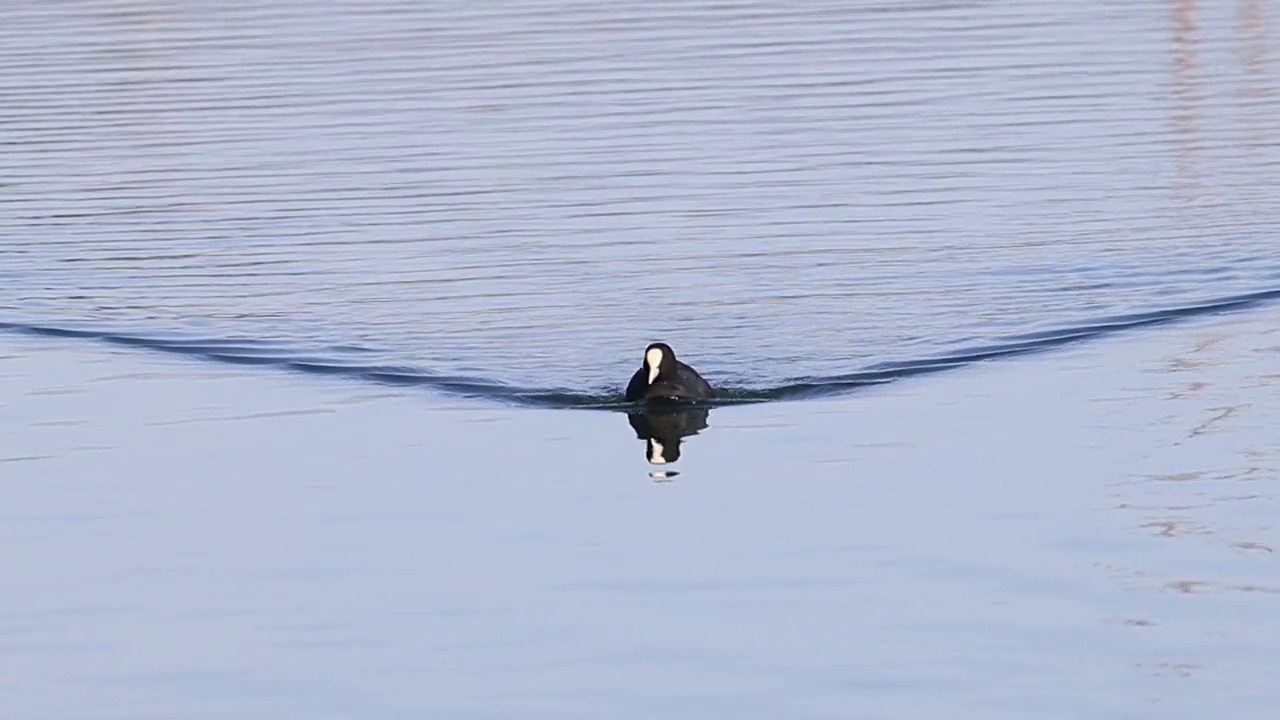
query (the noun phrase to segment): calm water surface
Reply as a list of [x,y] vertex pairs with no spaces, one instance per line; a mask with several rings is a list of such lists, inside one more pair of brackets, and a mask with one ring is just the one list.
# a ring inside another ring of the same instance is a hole
[[[1275,514],[1280,363],[1280,8],[1267,0],[1096,2],[349,2],[161,3],[116,1],[0,5],[0,578],[0,716],[27,720],[359,718],[1274,718],[1280,669]],[[715,383],[753,399],[794,399],[674,418],[563,410],[613,400],[652,339],[666,339]]]
[[478,718],[1106,718],[1272,718],[1280,698],[1276,498],[1280,496],[1280,311],[1274,308],[901,382],[846,397],[715,409],[711,429],[689,441],[676,478],[653,483],[630,427],[617,413],[511,408],[390,388],[35,338],[5,336],[0,349],[0,409],[0,575],[0,715],[40,720]]

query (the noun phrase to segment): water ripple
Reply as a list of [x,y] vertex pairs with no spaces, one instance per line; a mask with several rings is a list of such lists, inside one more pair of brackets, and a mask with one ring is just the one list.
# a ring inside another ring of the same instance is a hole
[[[222,363],[264,366],[302,373],[347,377],[363,381],[398,386],[419,386],[449,394],[527,406],[590,409],[629,409],[619,387],[619,392],[584,392],[552,387],[520,387],[493,380],[434,372],[418,368],[353,364],[333,357],[306,356],[274,343],[130,335],[92,330],[0,322],[0,330],[41,336],[95,340],[113,344],[167,352]],[[716,404],[734,404],[827,396],[921,375],[962,367],[983,361],[1033,353],[1118,332],[1167,323],[1197,316],[1242,311],[1280,298],[1280,288],[1159,311],[1103,318],[1088,324],[1010,337],[1000,343],[970,348],[938,357],[878,363],[850,373],[793,380],[774,386],[736,387],[721,385]],[[347,355],[370,352],[363,348],[334,348]]]

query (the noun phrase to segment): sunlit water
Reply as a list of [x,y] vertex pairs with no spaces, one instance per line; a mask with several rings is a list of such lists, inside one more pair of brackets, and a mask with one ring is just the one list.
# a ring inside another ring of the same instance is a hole
[[[1271,718],[1280,701],[1274,515],[1280,328],[1280,59],[1274,5],[1261,0],[1110,3],[540,3],[31,3],[0,6],[0,593],[0,716],[29,720],[331,718]],[[613,405],[648,341],[664,339],[735,400],[770,401],[660,416],[563,410]]]

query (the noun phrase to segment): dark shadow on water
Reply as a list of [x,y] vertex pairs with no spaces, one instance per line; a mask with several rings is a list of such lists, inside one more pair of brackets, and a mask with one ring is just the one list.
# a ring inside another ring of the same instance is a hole
[[[676,462],[681,457],[681,443],[684,438],[694,435],[707,428],[710,408],[702,405],[658,405],[628,412],[627,418],[638,439],[645,441],[645,456],[650,465],[665,466]],[[672,473],[665,473],[664,478]]]
[[[418,368],[359,365],[323,359],[303,359],[297,352],[269,342],[136,336],[92,329],[76,329],[1,321],[0,330],[41,336],[91,340],[225,363],[268,367],[311,374],[346,377],[362,381],[397,386],[421,386],[445,393],[532,407],[590,409],[635,412],[635,406],[624,401],[620,391],[611,394],[581,393],[545,388],[526,388],[479,378],[432,372]],[[1123,331],[1171,323],[1193,317],[1242,311],[1280,299],[1280,288],[1217,299],[1164,310],[1101,318],[1090,323],[1010,337],[1003,341],[933,358],[877,364],[845,374],[800,379],[772,387],[735,389],[721,387],[713,406],[839,395],[864,387],[957,368],[987,360],[1031,354]]]

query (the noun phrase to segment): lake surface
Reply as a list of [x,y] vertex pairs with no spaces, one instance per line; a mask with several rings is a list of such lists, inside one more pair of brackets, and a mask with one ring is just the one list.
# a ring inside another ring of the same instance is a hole
[[1273,10],[1265,3],[998,4],[874,3],[698,3],[621,8],[601,3],[358,4],[247,3],[209,7],[116,3],[13,6],[4,11],[0,45],[5,173],[0,320],[141,335],[269,344],[271,352],[340,364],[401,366],[531,388],[615,392],[650,339],[663,338],[725,382],[758,389],[952,353],[1008,338],[1280,287],[1275,229],[1280,219],[1280,103]]
[[1276,499],[1280,494],[1280,310],[1270,308],[887,385],[845,397],[713,409],[708,429],[684,444],[676,475],[650,479],[643,448],[620,413],[510,408],[420,392],[44,339],[7,336],[0,346],[0,410],[0,574],[0,712],[23,718],[620,718],[1271,718],[1280,695]]
[[[0,7],[0,566],[0,715],[28,718],[769,717],[1268,717],[1279,700],[1274,535],[1280,262],[1280,8],[1263,0],[1102,3],[781,2],[593,3],[269,2],[250,3],[25,2]],[[664,340],[743,406],[663,418],[611,411],[651,340]]]

